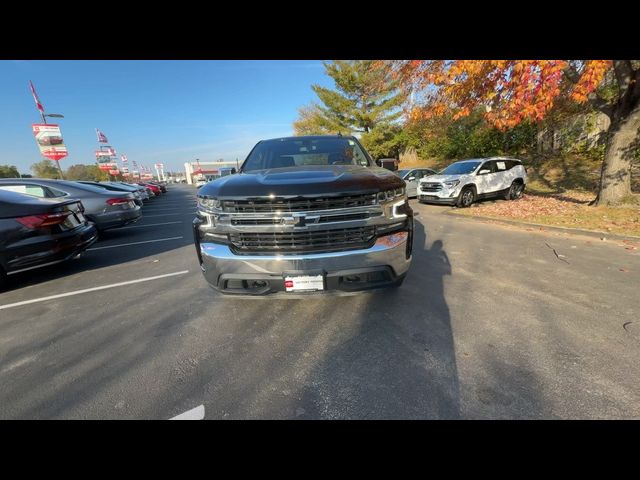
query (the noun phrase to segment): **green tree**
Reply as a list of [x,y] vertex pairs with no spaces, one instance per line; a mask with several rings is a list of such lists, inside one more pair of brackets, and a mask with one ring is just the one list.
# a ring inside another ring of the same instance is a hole
[[406,138],[403,134],[403,129],[401,125],[389,123],[382,123],[369,132],[362,135],[360,140],[369,153],[374,159],[389,158],[399,158],[400,153],[402,153],[406,147]]
[[321,103],[302,107],[299,111],[300,118],[294,123],[294,130],[297,135],[316,133],[335,133],[339,132],[344,134],[369,133],[379,125],[393,123],[401,114],[399,108],[404,98],[397,90],[396,85],[392,82],[385,81],[384,73],[379,69],[373,68],[374,61],[360,60],[357,61],[333,61],[324,63],[325,71],[334,81],[335,89],[326,88],[316,84],[311,86]]
[[95,181],[108,180],[108,173],[100,170],[97,165],[76,164],[69,167],[65,173],[65,178],[69,180],[80,180]]
[[35,177],[40,178],[45,178],[56,179],[60,177],[59,169],[54,165],[53,161],[46,159],[44,159],[30,166]]
[[325,118],[322,112],[317,104],[313,103],[312,104],[303,106],[298,109],[298,119],[293,124],[294,131],[296,135],[312,135],[335,134],[339,133],[341,129],[337,128],[328,121]]
[[4,165],[0,165],[0,178],[16,178],[20,177],[20,175],[16,167],[14,166]]

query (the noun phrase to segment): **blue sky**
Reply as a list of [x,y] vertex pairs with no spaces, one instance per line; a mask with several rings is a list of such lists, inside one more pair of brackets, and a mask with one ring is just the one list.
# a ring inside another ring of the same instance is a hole
[[333,86],[332,80],[325,75],[321,61],[0,61],[0,129],[1,135],[0,164],[16,165],[21,173],[30,173],[29,166],[41,159],[30,125],[41,121],[29,89],[28,81],[32,80],[47,113],[62,113],[65,119],[48,119],[50,123],[58,122],[70,154],[61,161],[63,169],[73,164],[95,162],[96,139],[95,128],[102,130],[118,153],[152,168],[154,163],[165,163],[165,169],[182,170],[184,161],[244,158],[255,143],[261,139],[292,134],[292,122],[296,119],[298,107],[316,99],[310,84]]

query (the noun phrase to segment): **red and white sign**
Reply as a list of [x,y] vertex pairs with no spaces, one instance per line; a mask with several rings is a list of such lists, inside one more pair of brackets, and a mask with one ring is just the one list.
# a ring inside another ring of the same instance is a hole
[[52,160],[58,161],[68,155],[67,149],[64,143],[59,126],[60,125],[48,124],[33,124],[32,129],[41,153],[43,156]]
[[112,175],[117,175],[119,174],[119,170],[115,169],[116,170],[109,170],[109,174]]
[[118,167],[116,163],[99,163],[98,168],[104,171],[114,170],[118,169]]
[[105,150],[97,150],[99,151],[95,151],[96,158],[105,157],[111,157],[112,155],[111,153]]

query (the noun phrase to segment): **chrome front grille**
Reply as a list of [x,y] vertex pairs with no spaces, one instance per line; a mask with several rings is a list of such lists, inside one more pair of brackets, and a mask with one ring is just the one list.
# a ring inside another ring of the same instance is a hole
[[273,213],[296,212],[326,210],[347,208],[373,206],[376,205],[376,194],[365,194],[363,195],[356,195],[329,197],[281,199],[228,200],[223,201],[222,208],[225,213]]
[[284,218],[243,218],[237,217],[231,219],[231,225],[237,226],[242,225],[242,226],[247,225],[253,226],[260,225],[282,225]]
[[229,234],[229,240],[237,253],[258,253],[262,252],[277,253],[321,252],[340,251],[352,249],[367,248],[371,246],[375,240],[376,226],[364,226],[363,227],[302,231],[280,232],[235,232]]

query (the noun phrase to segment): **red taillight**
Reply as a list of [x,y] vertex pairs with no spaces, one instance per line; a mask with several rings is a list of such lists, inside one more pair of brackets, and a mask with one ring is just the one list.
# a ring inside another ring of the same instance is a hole
[[55,225],[62,224],[71,213],[72,212],[63,212],[61,213],[48,214],[29,216],[16,218],[17,221],[28,228],[33,229]]
[[114,205],[125,204],[129,202],[129,199],[123,198],[111,198],[113,199],[109,199],[105,202],[109,205]]

